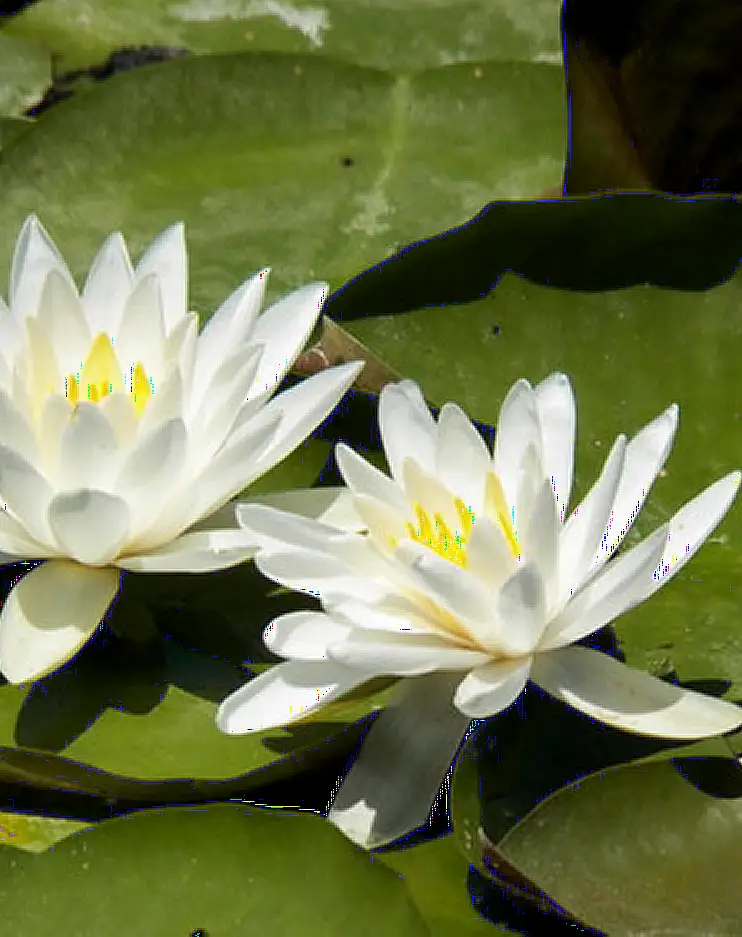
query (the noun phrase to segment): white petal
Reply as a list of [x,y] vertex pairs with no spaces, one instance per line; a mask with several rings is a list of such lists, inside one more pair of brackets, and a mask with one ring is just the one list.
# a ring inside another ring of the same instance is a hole
[[349,669],[330,661],[310,662],[292,660],[275,665],[230,695],[219,705],[216,715],[216,726],[225,734],[243,734],[288,725],[321,708],[328,703],[377,675]]
[[41,471],[41,453],[35,436],[28,421],[7,392],[0,387],[0,423],[3,439],[8,446],[17,452],[28,462]]
[[643,541],[612,560],[567,603],[562,612],[549,623],[540,643],[540,650],[547,650],[577,641],[612,621],[644,599],[667,542],[668,524]]
[[494,716],[508,707],[517,699],[525,686],[530,674],[532,658],[527,657],[488,663],[471,671],[458,686],[454,698],[454,705],[463,713],[471,718],[485,718]]
[[[408,505],[416,505],[424,508],[431,523],[436,525],[434,516],[438,513],[453,533],[460,531],[461,519],[454,505],[452,494],[437,477],[424,469],[414,457],[409,457],[402,463],[401,480]],[[406,514],[415,527],[419,524],[417,519],[407,506]]]
[[559,604],[565,603],[585,582],[592,563],[604,540],[611,537],[612,510],[624,463],[627,437],[621,435],[616,440],[606,460],[600,476],[584,499],[565,523],[562,530],[559,547]]
[[0,565],[7,565],[24,560],[41,559],[56,556],[59,552],[51,543],[41,543],[35,540],[17,520],[12,517],[5,506],[0,501],[0,549],[5,553]]
[[352,532],[339,529],[310,517],[277,508],[269,504],[260,504],[251,500],[250,502],[241,502],[236,505],[235,512],[238,522],[242,528],[250,532],[262,549],[273,552],[299,548],[335,556],[344,561],[352,562],[353,551],[359,551],[359,555],[364,561],[369,549],[365,539]]
[[22,343],[24,332],[22,323],[6,308],[0,312],[0,387],[6,389],[10,388],[11,374],[10,364]]
[[125,460],[113,487],[113,492],[130,506],[130,530],[135,533],[151,521],[151,516],[160,509],[164,501],[169,500],[173,490],[177,489],[182,471],[186,467],[188,443],[186,430],[182,418],[168,421],[140,438]]
[[369,604],[380,600],[389,593],[390,587],[383,582],[357,573],[350,565],[331,555],[297,548],[286,552],[259,552],[255,559],[256,566],[267,578],[296,591],[306,592],[317,597],[336,596],[354,596],[360,593]]
[[487,472],[491,470],[492,460],[488,448],[478,431],[460,407],[454,403],[447,403],[441,409],[438,424],[438,435],[436,445],[436,474],[446,487],[460,497],[469,508],[476,514],[480,508],[484,490],[484,480]]
[[252,558],[258,550],[242,530],[216,530],[191,531],[141,555],[123,555],[114,561],[116,566],[129,571],[156,573],[202,573],[230,568]]
[[43,286],[39,311],[36,322],[49,344],[55,357],[58,369],[65,376],[71,372],[78,372],[82,367],[83,360],[87,355],[92,338],[76,288],[56,270],[52,270],[48,275]]
[[551,481],[548,479],[543,482],[535,500],[535,504],[521,540],[523,553],[538,569],[546,589],[546,605],[549,609],[557,598],[559,567],[559,545],[561,530],[558,504],[555,498]]
[[67,407],[59,452],[59,466],[54,479],[57,488],[72,489],[94,487],[104,489],[110,484],[121,459],[115,432],[104,411],[95,403],[83,401],[73,410]]
[[287,613],[276,618],[265,628],[263,639],[265,646],[273,653],[282,657],[307,661],[319,661],[328,659],[328,645],[345,637],[352,631],[351,626],[339,622],[326,613],[306,610]]
[[413,599],[400,593],[391,593],[380,601],[370,604],[367,598],[350,598],[337,596],[323,601],[323,607],[335,620],[353,629],[366,629],[395,633],[403,632],[415,635],[437,635],[425,613]]
[[338,469],[346,485],[357,495],[367,495],[381,502],[388,503],[391,508],[401,514],[407,514],[409,507],[402,489],[396,481],[379,470],[351,448],[341,442],[335,446],[335,458]]
[[402,469],[405,459],[412,457],[428,473],[435,472],[435,454],[437,427],[418,385],[409,379],[387,385],[382,389],[379,399],[378,419],[385,455],[393,478],[398,482],[402,483]]
[[668,537],[663,554],[653,579],[647,583],[646,589],[641,595],[642,600],[652,594],[672,578],[690,560],[728,511],[737,493],[742,475],[739,471],[735,471],[714,483],[680,509],[670,521]]
[[499,622],[496,638],[496,646],[500,648],[504,647],[508,655],[517,656],[530,653],[536,646],[545,628],[545,587],[537,567],[531,563],[524,563],[505,584],[501,591],[497,607],[497,618]]
[[467,733],[471,721],[451,705],[452,688],[455,678],[442,673],[401,681],[391,700],[372,725],[350,770],[340,785],[328,814],[328,819],[355,843],[367,849],[373,849],[402,837],[425,824],[431,813],[433,803]]
[[92,336],[102,332],[112,337],[116,336],[133,280],[133,271],[126,245],[121,233],[117,232],[109,236],[92,262],[82,292],[82,303]]
[[131,369],[140,361],[143,365],[146,373],[154,385],[154,393],[157,394],[163,373],[163,355],[165,335],[164,314],[165,300],[162,290],[162,282],[154,274],[137,280],[126,302],[119,329],[114,340],[114,350],[126,382],[127,389],[131,387]]
[[347,666],[369,669],[381,674],[404,676],[418,675],[435,671],[460,671],[484,664],[490,657],[485,653],[455,646],[449,639],[433,634],[414,634],[401,631],[395,632],[356,628],[328,643],[328,657]]
[[511,387],[502,404],[497,424],[494,449],[494,468],[502,483],[506,499],[511,505],[516,503],[520,479],[520,472],[525,452],[529,446],[533,447],[538,457],[537,461],[542,462],[542,438],[536,399],[533,389],[527,380],[520,379]]
[[728,732],[742,724],[742,709],[728,702],[663,682],[647,673],[630,668],[601,652],[578,646],[571,646],[536,655],[531,679],[551,695],[597,720],[617,728],[643,735],[680,739],[696,739]]
[[161,288],[163,318],[165,334],[168,334],[187,313],[188,266],[183,223],[178,223],[171,226],[155,238],[141,257],[136,267],[134,290],[138,283],[151,274],[156,274]]
[[499,524],[487,516],[479,516],[475,522],[467,546],[467,568],[475,576],[494,594],[508,578],[513,575],[518,566],[518,558],[514,556]]
[[[319,425],[340,401],[363,368],[363,362],[350,362],[317,373],[291,388],[280,393],[267,404],[262,412],[267,414],[280,413],[282,417],[270,445],[265,447],[255,463],[254,473],[247,484],[271,469],[297,448]],[[235,433],[226,447],[238,444],[242,432],[247,430],[241,430],[239,435]]]
[[0,444],[0,492],[4,501],[12,513],[34,539],[43,544],[53,546],[52,536],[47,520],[47,511],[53,492],[45,478],[34,469],[32,465],[7,446]]
[[569,378],[561,373],[553,373],[534,388],[543,444],[543,454],[544,466],[552,481],[561,520],[564,520],[572,488],[576,426],[576,409],[573,391]]
[[56,270],[73,286],[74,282],[64,260],[52,240],[35,215],[30,215],[23,224],[15,246],[12,259],[8,291],[11,310],[17,319],[36,314],[44,282],[49,271]]
[[241,505],[252,503],[262,504],[313,519],[327,525],[349,531],[360,531],[364,529],[364,524],[354,507],[354,498],[352,492],[343,487],[330,486],[281,492],[270,492],[251,494],[247,501],[235,503],[234,509],[239,522]]
[[83,564],[94,566],[108,564],[116,555],[128,536],[130,528],[130,514],[125,502],[117,497],[98,490],[81,489],[76,491],[56,494],[51,501],[48,511],[49,525],[62,551],[68,556]]
[[199,404],[205,390],[223,359],[225,350],[236,348],[248,340],[263,300],[270,270],[267,268],[245,282],[227,298],[206,323],[198,338],[198,342],[193,381],[194,403]]
[[593,561],[590,575],[606,561],[617,548],[632,525],[669,454],[677,428],[679,411],[677,405],[673,405],[641,430],[628,442],[622,475],[615,498],[613,511],[612,534],[601,546],[600,551]]
[[47,562],[27,573],[12,589],[0,613],[0,669],[10,682],[16,684],[35,679],[54,670],[73,656],[85,644],[100,622],[119,589],[121,575],[115,568],[94,569],[61,559]]
[[155,388],[155,392],[146,405],[142,414],[138,419],[137,425],[138,429],[137,434],[140,438],[156,430],[167,421],[181,418],[184,413],[186,388],[179,368],[175,367]]
[[274,389],[278,385],[305,345],[320,315],[327,288],[326,283],[312,283],[295,290],[266,309],[257,319],[250,336],[250,343],[266,345],[250,395]]

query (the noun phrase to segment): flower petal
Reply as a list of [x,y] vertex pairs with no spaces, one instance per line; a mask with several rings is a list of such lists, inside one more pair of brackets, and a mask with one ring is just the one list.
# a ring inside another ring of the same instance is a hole
[[2,429],[3,439],[8,446],[18,453],[37,470],[42,471],[41,454],[38,443],[29,423],[12,398],[4,389],[0,388],[0,425]]
[[530,383],[524,379],[520,379],[511,387],[502,404],[497,424],[493,457],[495,471],[501,481],[507,502],[512,506],[516,503],[520,480],[520,472],[526,450],[531,446],[535,449],[537,463],[543,464],[542,453],[543,446],[536,397]]
[[391,587],[383,582],[358,573],[349,564],[330,554],[297,548],[287,552],[259,552],[255,559],[256,565],[264,576],[295,591],[305,592],[318,597],[337,596],[353,596],[361,590],[365,600],[372,604],[390,593]]
[[511,705],[519,696],[526,684],[531,670],[532,658],[526,657],[488,663],[472,670],[459,684],[454,697],[454,705],[464,714],[471,718],[485,718],[496,715]]
[[484,481],[486,473],[492,469],[492,457],[481,435],[460,407],[454,403],[447,403],[441,408],[438,424],[438,434],[436,443],[435,466],[437,476],[449,490],[455,493],[476,514],[481,508],[484,490]]
[[303,610],[284,614],[274,619],[265,629],[263,639],[265,646],[273,653],[282,657],[307,661],[319,661],[328,659],[328,645],[344,638],[352,631],[351,626],[340,622],[326,613],[308,610]]
[[428,473],[435,472],[435,455],[437,427],[418,385],[409,379],[397,383],[386,385],[380,393],[378,409],[378,420],[383,446],[392,477],[401,484],[403,479],[402,470],[404,461],[411,457]]
[[126,540],[130,529],[130,514],[126,502],[115,496],[99,490],[81,489],[75,491],[56,494],[50,502],[48,512],[49,525],[62,551],[71,558],[82,564],[96,566],[110,563]]
[[250,395],[276,388],[305,345],[319,318],[327,289],[327,283],[312,283],[295,290],[266,309],[256,320],[250,336],[250,344],[264,344],[265,348]]
[[677,428],[679,408],[675,404],[639,431],[627,444],[624,466],[614,503],[611,529],[613,534],[601,544],[601,548],[593,561],[589,575],[593,574],[617,549],[636,518],[657,476],[669,455]]
[[[162,281],[153,273],[142,279],[137,278],[126,303],[118,331],[114,341],[114,350],[123,374],[130,375],[133,367],[140,361],[157,394],[163,375],[163,352],[166,332],[165,327],[165,300]],[[126,387],[131,388],[130,377]]]
[[551,620],[539,644],[539,649],[543,651],[573,643],[590,634],[614,620],[644,599],[649,585],[653,582],[653,575],[664,552],[669,524],[665,525],[637,545],[613,559],[568,602],[560,614]]
[[616,440],[606,460],[600,476],[581,503],[567,520],[562,529],[559,547],[559,573],[558,604],[562,605],[582,586],[586,579],[592,563],[603,542],[612,536],[612,511],[624,464],[627,437],[620,435]]
[[355,628],[328,644],[328,657],[349,667],[369,669],[379,674],[405,676],[417,675],[437,671],[456,671],[467,670],[486,663],[489,657],[486,653],[456,646],[447,638],[434,634],[426,634]]
[[254,557],[257,547],[243,531],[214,529],[188,532],[144,554],[120,556],[113,561],[117,567],[130,571],[154,573],[199,573],[216,571],[232,567]]
[[497,618],[500,624],[497,630],[495,647],[504,649],[509,656],[518,656],[531,653],[540,639],[546,624],[545,617],[546,607],[544,582],[535,564],[528,562],[521,565],[514,575],[507,581],[501,590],[497,606]]
[[395,480],[379,470],[347,445],[341,442],[335,446],[334,454],[338,469],[345,483],[355,495],[366,495],[389,505],[391,509],[406,515],[409,509],[403,490]]
[[742,708],[725,701],[667,683],[645,672],[630,668],[601,652],[579,646],[571,646],[536,655],[531,679],[551,695],[597,720],[620,729],[642,735],[679,739],[698,739],[728,732],[742,724]]
[[275,665],[231,694],[218,706],[215,725],[226,734],[243,734],[288,725],[299,720],[377,675],[346,668],[331,661],[313,662],[293,660]]
[[55,546],[47,519],[47,511],[53,492],[45,478],[28,462],[8,446],[0,444],[0,491],[7,507],[33,538],[42,544]]
[[121,574],[111,567],[95,569],[61,559],[48,561],[27,573],[12,589],[0,613],[0,670],[11,683],[17,684],[36,679],[54,670],[73,656],[87,641],[98,626],[119,589]]
[[[337,405],[363,368],[365,363],[355,361],[326,369],[304,380],[270,400],[262,412],[268,415],[280,413],[282,417],[270,445],[265,446],[255,461],[250,460],[254,467],[253,472],[244,487],[274,467],[302,443]],[[242,434],[248,430],[242,429],[239,434],[235,433],[227,443],[226,448],[239,444]]]
[[522,536],[522,545],[523,555],[538,568],[546,589],[546,605],[549,609],[557,599],[559,563],[559,543],[561,531],[558,501],[557,503],[551,481],[547,478],[542,484],[535,498],[534,506]]
[[17,239],[12,258],[8,290],[10,309],[18,320],[29,315],[36,315],[44,282],[51,269],[57,271],[74,287],[74,281],[62,256],[36,216],[32,214],[25,221]]
[[567,375],[558,372],[549,376],[535,387],[536,402],[543,441],[543,458],[544,466],[552,481],[561,521],[565,518],[572,488],[576,424],[576,408],[572,386]]
[[120,232],[114,232],[106,239],[91,265],[82,292],[82,302],[91,335],[103,332],[112,337],[116,336],[133,280],[133,270],[124,239]]
[[[51,270],[44,282],[36,324],[46,338],[55,357],[58,369],[65,377],[71,372],[78,372],[82,367],[83,362],[87,355],[92,337],[76,287],[72,284],[57,270]],[[60,392],[62,388],[55,387],[56,392]]]
[[165,334],[169,334],[175,326],[187,314],[188,264],[183,223],[176,223],[165,230],[154,239],[141,257],[136,267],[133,288],[136,292],[138,284],[152,274],[157,276],[161,293],[162,309],[162,318]]
[[242,507],[251,504],[260,504],[319,521],[320,523],[347,531],[359,531],[364,529],[364,524],[354,507],[354,499],[352,493],[345,488],[331,486],[280,492],[268,492],[251,494],[247,500],[235,503],[233,508],[238,524]]
[[456,677],[444,674],[433,674],[426,676],[399,682],[392,698],[371,727],[351,768],[340,785],[328,813],[328,819],[356,844],[369,850],[400,838],[425,824],[430,815],[434,801],[466,736],[471,721],[451,705],[452,690]]
[[194,405],[198,406],[217,369],[223,360],[225,349],[232,349],[238,347],[248,340],[263,301],[270,271],[268,267],[247,280],[227,298],[207,321],[198,338],[193,380]]
[[56,487],[64,490],[93,487],[105,489],[109,486],[120,463],[121,455],[115,432],[104,411],[97,404],[86,401],[79,402],[74,411],[68,407],[65,416],[59,451],[59,465],[54,479]]

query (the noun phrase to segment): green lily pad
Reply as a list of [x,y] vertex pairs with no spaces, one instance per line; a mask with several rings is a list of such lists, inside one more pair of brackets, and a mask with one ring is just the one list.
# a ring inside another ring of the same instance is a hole
[[298,930],[307,937],[371,937],[382,931],[391,936],[428,937],[430,932],[402,882],[393,872],[357,848],[326,822],[313,815],[225,804],[194,808],[169,808],[144,812],[98,823],[94,828],[69,837],[38,856],[14,850],[0,850],[3,927],[17,937],[55,937],[61,933],[86,937],[128,937],[132,934],[192,935],[195,931],[218,937],[240,937],[253,932],[279,937],[294,937]]
[[16,117],[21,115],[25,109],[36,103],[43,95],[46,88],[51,82],[51,71],[49,55],[44,49],[20,38],[8,35],[4,29],[0,34],[0,117]]
[[[742,348],[742,329],[738,315],[742,299],[742,277],[736,276],[721,285],[700,293],[641,286],[601,293],[581,293],[541,286],[506,273],[492,296],[476,303],[440,308],[426,308],[404,315],[369,318],[346,324],[348,329],[391,365],[420,383],[427,398],[438,405],[453,399],[472,417],[494,425],[506,390],[521,376],[535,383],[556,369],[568,373],[574,386],[578,411],[578,426],[574,505],[593,483],[616,436],[622,432],[632,435],[675,400],[680,406],[680,426],[668,460],[626,540],[628,546],[658,527],[705,487],[742,464],[742,384],[738,379]],[[699,552],[678,575],[649,600],[612,623],[630,666],[653,671],[672,669],[682,681],[707,681],[710,692],[722,692],[730,680],[732,699],[742,694],[742,625],[738,558],[742,549],[742,505],[736,504]]]
[[742,788],[738,781],[735,796],[716,797],[690,784],[668,761],[620,768],[589,776],[547,798],[497,844],[501,854],[566,908],[591,925],[612,934],[668,934],[691,937],[701,934],[717,937],[735,937],[739,932],[739,891],[742,878]]
[[[468,864],[458,853],[452,836],[448,835],[410,847],[374,853],[376,858],[402,876],[415,903],[429,925],[431,937],[447,937],[452,934],[461,937],[482,937],[493,932],[493,924],[480,917],[474,909],[470,899],[467,880]],[[514,934],[517,933],[498,924],[496,933]]]
[[158,233],[178,218],[186,221],[191,273],[191,306],[208,314],[253,271],[272,264],[271,297],[314,279],[328,279],[338,285],[409,239],[464,221],[492,197],[530,197],[561,181],[565,142],[565,103],[562,73],[548,64],[452,65],[415,75],[395,75],[309,56],[227,55],[183,58],[120,75],[56,106],[4,151],[0,174],[0,258],[9,257],[19,227],[27,213],[36,211],[78,276],[85,274],[92,256],[111,230],[122,229],[135,256]]
[[380,68],[414,70],[456,62],[482,60],[543,61],[561,65],[560,8],[559,0],[524,0],[516,5],[505,0],[443,0],[420,0],[405,4],[360,4],[351,0],[330,0],[320,6],[307,0],[282,4],[268,0],[220,0],[214,3],[203,0],[131,0],[92,0],[82,13],[72,0],[44,0],[43,4],[28,8],[7,25],[7,32],[43,44],[61,56],[65,68],[91,64],[118,47],[145,44],[184,46],[198,53],[252,51],[302,52],[326,55]]
[[7,813],[0,813],[0,845],[35,853],[43,852],[63,839],[85,829],[90,829],[92,824],[63,818]]
[[9,145],[12,140],[33,125],[34,121],[30,118],[12,117],[4,117],[0,116],[0,150],[5,146]]

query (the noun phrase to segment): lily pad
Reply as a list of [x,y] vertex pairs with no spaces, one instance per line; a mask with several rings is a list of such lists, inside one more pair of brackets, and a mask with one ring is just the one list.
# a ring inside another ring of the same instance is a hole
[[738,782],[736,796],[716,797],[688,783],[669,761],[620,768],[591,775],[545,800],[497,844],[500,852],[564,906],[585,921],[612,934],[668,934],[691,937],[701,934],[716,937],[732,937],[739,933],[739,891],[742,880],[742,790]]
[[91,828],[91,824],[63,818],[7,813],[0,813],[0,845],[35,853],[43,852],[61,840],[82,830]]
[[59,54],[66,68],[94,63],[113,49],[128,45],[155,44],[186,46],[197,53],[251,51],[269,51],[322,54],[380,68],[414,70],[463,61],[491,60],[540,61],[561,65],[560,0],[522,0],[517,4],[504,0],[419,0],[413,3],[359,3],[352,0],[329,0],[320,6],[310,0],[287,2],[259,0],[91,0],[83,11],[71,0],[45,0],[41,5],[29,7],[6,26],[8,32],[40,43]]
[[165,934],[190,935],[196,932],[223,937],[241,937],[249,932],[294,937],[298,928],[305,937],[343,937],[351,932],[359,937],[372,937],[382,930],[391,936],[426,937],[431,933],[397,875],[351,844],[329,824],[314,815],[222,804],[196,808],[172,808],[138,813],[96,824],[94,828],[71,836],[40,855],[0,849],[1,891],[4,929],[18,937],[56,937],[59,933],[82,937],[127,937],[132,934]]
[[492,197],[527,197],[561,181],[564,158],[566,105],[561,71],[542,64],[451,65],[415,75],[396,75],[310,56],[264,54],[182,58],[120,75],[56,106],[4,151],[0,170],[0,258],[9,258],[18,229],[28,212],[36,211],[78,276],[85,274],[93,254],[111,230],[122,229],[135,256],[158,233],[178,218],[186,222],[191,274],[191,305],[207,315],[253,271],[272,264],[269,297],[314,279],[327,279],[337,285],[411,238],[462,222]]
[[42,97],[45,89],[51,83],[51,66],[48,52],[31,42],[9,35],[3,30],[0,34],[0,117],[15,117],[19,116]]

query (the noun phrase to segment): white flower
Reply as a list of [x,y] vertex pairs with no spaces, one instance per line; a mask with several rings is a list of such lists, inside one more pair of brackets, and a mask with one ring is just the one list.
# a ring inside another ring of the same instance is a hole
[[187,261],[182,223],[169,228],[150,245],[134,271],[121,234],[111,234],[96,257],[80,295],[61,254],[33,215],[23,225],[12,257],[8,308],[0,298],[0,506],[0,563],[45,559],[11,589],[0,615],[0,669],[10,682],[19,683],[50,672],[74,655],[93,633],[116,596],[123,570],[147,572],[206,572],[236,565],[255,554],[253,538],[232,524],[211,530],[202,521],[291,452],[335,406],[363,365],[353,363],[320,373],[271,400],[273,393],[314,327],[325,295],[324,283],[302,287],[259,314],[269,271],[265,269],[229,296],[198,335],[198,316],[187,309]]
[[730,703],[671,685],[576,643],[654,593],[686,563],[729,508],[741,479],[737,471],[710,486],[650,537],[608,562],[632,523],[670,450],[679,412],[672,406],[628,441],[619,435],[593,488],[569,517],[564,514],[572,486],[576,407],[568,378],[556,373],[534,388],[525,380],[517,381],[502,404],[493,455],[458,405],[447,403],[434,422],[417,385],[408,380],[383,388],[379,405],[380,428],[391,479],[341,443],[335,456],[367,536],[259,505],[236,505],[237,521],[260,541],[259,569],[276,582],[320,596],[323,611],[302,611],[277,617],[265,631],[265,644],[286,659],[227,698],[218,709],[217,724],[226,733],[242,733],[290,723],[377,675],[403,676],[390,707],[375,722],[330,811],[330,818],[357,842],[370,847],[387,842],[424,823],[432,801],[472,719],[494,716],[515,701],[529,679],[552,695],[604,723],[641,734],[690,739],[722,733],[742,724],[742,710]]

